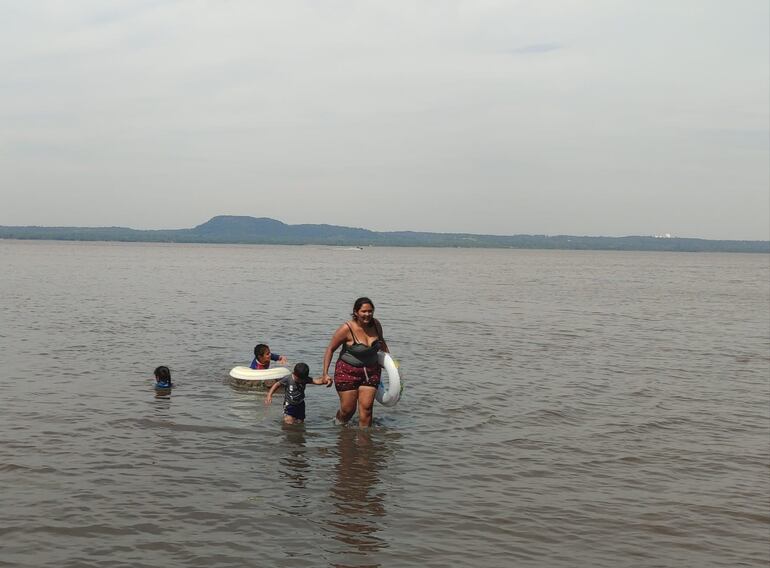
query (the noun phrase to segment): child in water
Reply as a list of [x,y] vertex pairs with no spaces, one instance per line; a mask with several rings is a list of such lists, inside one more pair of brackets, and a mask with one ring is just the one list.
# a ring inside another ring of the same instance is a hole
[[281,364],[286,364],[287,360],[285,356],[274,353],[272,353],[268,345],[264,344],[257,344],[254,349],[254,358],[250,365],[250,369],[256,369],[260,370],[269,368],[271,361],[277,362]]
[[169,368],[165,366],[160,366],[155,369],[154,374],[156,382],[154,386],[155,390],[169,390],[173,387],[173,383],[171,381],[171,377]]
[[282,384],[285,388],[283,412],[284,410],[284,415],[283,420],[285,424],[293,424],[302,423],[305,418],[305,385],[310,384],[320,385],[328,383],[324,379],[319,377],[314,379],[309,376],[309,367],[304,363],[297,363],[294,368],[292,375],[279,380],[274,383],[269,390],[264,403],[268,405],[272,403],[272,395]]

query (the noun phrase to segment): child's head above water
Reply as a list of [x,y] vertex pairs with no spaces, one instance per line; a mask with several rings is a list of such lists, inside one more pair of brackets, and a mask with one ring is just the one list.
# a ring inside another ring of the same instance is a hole
[[307,364],[300,362],[295,365],[293,372],[294,376],[298,379],[306,381],[309,380],[309,368]]
[[172,386],[171,379],[170,371],[168,367],[164,366],[160,366],[155,369],[154,373],[157,387],[164,387],[169,388]]
[[270,357],[271,353],[269,346],[265,344],[257,344],[254,349],[254,355],[256,359],[260,364],[264,365],[270,361]]

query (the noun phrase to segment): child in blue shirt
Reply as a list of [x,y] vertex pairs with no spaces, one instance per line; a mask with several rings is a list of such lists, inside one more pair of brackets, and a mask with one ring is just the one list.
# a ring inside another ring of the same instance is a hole
[[156,381],[154,387],[157,390],[169,390],[174,386],[171,380],[170,369],[166,366],[160,366],[155,369],[154,374]]
[[280,364],[286,364],[287,358],[283,355],[272,353],[268,345],[264,344],[257,344],[254,349],[254,358],[250,365],[250,368],[260,370],[270,368],[270,362],[274,361]]

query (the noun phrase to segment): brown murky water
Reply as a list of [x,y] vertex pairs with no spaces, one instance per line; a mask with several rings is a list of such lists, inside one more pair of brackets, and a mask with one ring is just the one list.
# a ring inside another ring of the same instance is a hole
[[[80,243],[0,241],[0,401],[0,566],[29,567],[147,566],[536,567],[768,566],[770,554],[770,263],[765,255],[676,254],[491,250],[373,249],[357,251],[332,248]],[[324,346],[359,294],[373,297],[392,350],[405,370],[405,394],[396,408],[375,407],[376,425],[369,431],[333,426],[334,390],[309,386],[305,427],[282,428],[279,402],[266,409],[260,394],[233,389],[226,380],[230,366],[247,363],[257,340],[319,372]],[[155,398],[150,373],[159,363],[170,366],[177,386],[168,397]]]

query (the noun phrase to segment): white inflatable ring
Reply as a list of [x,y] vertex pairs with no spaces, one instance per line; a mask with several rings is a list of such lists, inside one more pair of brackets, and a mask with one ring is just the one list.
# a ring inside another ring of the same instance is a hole
[[246,381],[254,381],[279,380],[292,374],[290,369],[283,367],[277,367],[259,370],[241,366],[232,368],[229,374],[233,378]]
[[384,369],[387,374],[387,387],[381,378],[376,394],[376,400],[385,406],[393,406],[398,403],[403,389],[400,378],[399,371],[391,355],[381,350],[378,354],[378,362]]

